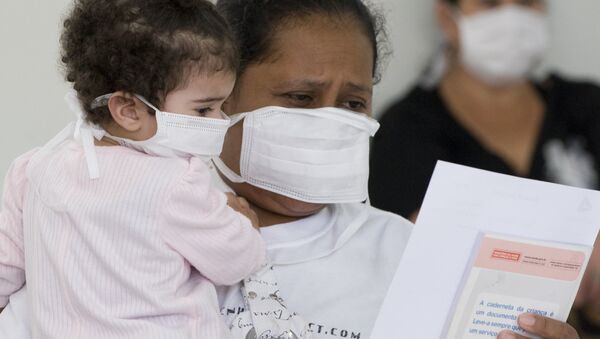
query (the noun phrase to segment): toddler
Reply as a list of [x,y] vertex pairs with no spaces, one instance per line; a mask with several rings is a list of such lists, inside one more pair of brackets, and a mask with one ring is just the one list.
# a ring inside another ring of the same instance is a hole
[[77,0],[64,24],[62,55],[67,81],[72,82],[75,93],[68,97],[70,106],[81,117],[44,146],[19,157],[8,172],[0,211],[0,307],[5,307],[9,297],[27,281],[33,337],[64,339],[122,338],[157,339],[199,338],[216,339],[230,336],[220,317],[215,286],[235,284],[262,266],[265,260],[264,245],[256,229],[258,220],[245,201],[224,195],[211,184],[211,175],[206,162],[220,153],[229,121],[220,108],[233,89],[238,63],[238,55],[227,25],[209,1],[157,0]]

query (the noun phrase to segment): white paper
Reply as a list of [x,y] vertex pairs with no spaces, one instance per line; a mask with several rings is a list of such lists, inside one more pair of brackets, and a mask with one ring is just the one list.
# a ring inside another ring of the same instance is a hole
[[[506,236],[512,239],[524,239],[542,244],[564,244],[589,254],[597,235],[600,224],[600,192],[575,188],[498,174],[444,162],[438,162],[414,230],[383,305],[371,336],[372,339],[388,339],[421,338],[425,339],[446,338],[456,310],[462,307],[459,302],[473,269],[472,264],[482,237],[490,235]],[[533,309],[537,306],[551,312],[560,312],[561,318],[571,307],[521,295],[517,299],[509,292],[493,295],[500,302],[526,305]],[[562,289],[569,292],[557,299],[562,301],[574,298],[573,286],[579,285],[581,274]],[[469,316],[478,311],[473,308],[460,310]],[[484,293],[473,297],[481,298],[490,296]],[[588,263],[586,256],[583,268]]]

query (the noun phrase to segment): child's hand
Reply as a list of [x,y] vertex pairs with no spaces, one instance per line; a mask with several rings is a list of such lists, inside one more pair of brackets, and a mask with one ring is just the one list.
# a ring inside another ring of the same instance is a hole
[[245,198],[236,196],[232,193],[226,193],[226,194],[228,200],[228,204],[231,208],[245,216],[251,221],[253,227],[259,230],[259,220],[257,215],[254,210],[251,209],[249,204]]

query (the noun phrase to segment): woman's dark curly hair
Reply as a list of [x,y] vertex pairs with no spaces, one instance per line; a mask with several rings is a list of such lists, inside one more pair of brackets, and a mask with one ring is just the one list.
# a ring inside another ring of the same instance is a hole
[[64,24],[64,30],[61,37],[61,55],[67,81],[72,82],[90,122],[97,124],[103,124],[112,121],[110,113],[106,107],[91,108],[91,103],[96,97],[117,91],[123,91],[144,96],[159,108],[167,94],[185,84],[192,72],[210,74],[221,71],[237,72],[239,58],[235,41],[226,21],[220,16],[213,4],[205,0],[76,0]]
[[241,57],[240,71],[243,72],[248,65],[263,62],[271,55],[272,42],[279,28],[290,21],[308,16],[322,14],[334,17],[349,17],[355,19],[357,24],[361,27],[372,44],[372,50],[374,57],[373,75],[375,82],[379,82],[381,60],[390,53],[385,26],[385,17],[365,1],[361,0],[217,0],[217,7],[220,13],[225,17],[233,31],[236,38]]

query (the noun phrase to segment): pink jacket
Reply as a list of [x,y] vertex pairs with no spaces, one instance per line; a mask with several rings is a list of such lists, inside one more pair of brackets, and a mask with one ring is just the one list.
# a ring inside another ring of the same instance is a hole
[[208,168],[200,159],[172,159],[149,156],[124,147],[96,147],[102,178],[90,181],[82,148],[76,142],[68,142],[52,153],[42,156],[34,151],[23,155],[14,162],[7,176],[0,212],[0,307],[6,304],[9,296],[27,282],[30,299],[34,338],[169,338],[228,338],[228,332],[221,320],[214,286],[235,284],[261,266],[265,260],[265,247],[259,233],[253,229],[248,219],[227,207],[225,195],[212,186]]

